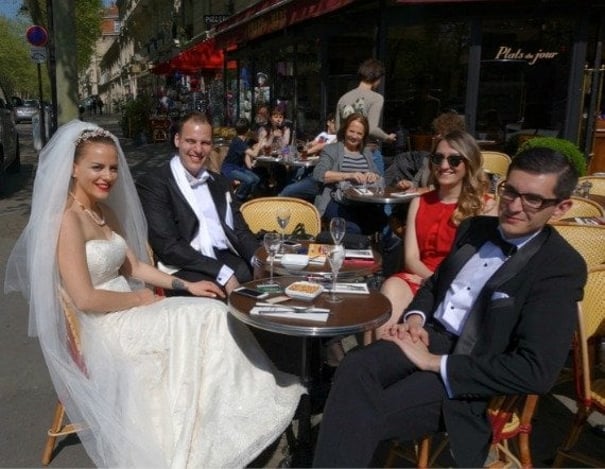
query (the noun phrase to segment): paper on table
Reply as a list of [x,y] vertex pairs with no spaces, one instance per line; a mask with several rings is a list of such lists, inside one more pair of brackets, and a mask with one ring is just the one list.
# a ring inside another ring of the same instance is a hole
[[[367,284],[363,283],[345,283],[337,282],[335,292],[338,293],[363,294],[369,294],[370,292]],[[330,285],[326,290],[331,291],[332,290]]]
[[350,259],[348,258],[352,258],[373,259],[373,254],[372,249],[345,249],[345,258]]
[[322,322],[326,322],[330,313],[322,312],[295,312],[290,309],[282,308],[278,307],[253,307],[250,311],[250,315],[257,315],[277,317]]

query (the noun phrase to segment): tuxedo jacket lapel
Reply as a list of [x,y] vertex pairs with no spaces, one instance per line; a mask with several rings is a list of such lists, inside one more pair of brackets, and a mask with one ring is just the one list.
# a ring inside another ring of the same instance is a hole
[[479,296],[472,308],[467,319],[462,332],[455,346],[454,353],[465,354],[470,354],[479,336],[482,324],[485,319],[487,313],[486,309],[487,303],[494,291],[497,291],[499,287],[521,272],[524,267],[540,248],[548,237],[548,227],[546,227],[538,235],[519,250],[498,269],[486,283]]

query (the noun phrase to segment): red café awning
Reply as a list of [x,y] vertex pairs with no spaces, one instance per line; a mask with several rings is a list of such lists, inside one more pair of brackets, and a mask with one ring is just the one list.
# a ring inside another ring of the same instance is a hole
[[168,61],[163,63],[157,64],[152,71],[154,74],[163,75],[173,73],[178,71],[186,74],[209,70],[222,70],[224,66],[224,58],[223,51],[215,47],[215,41],[211,39],[199,43],[186,50],[182,51],[177,55]]
[[216,46],[222,49],[230,49],[238,44],[279,30],[291,25],[320,16],[339,9],[356,1],[357,0],[318,0],[314,1],[304,0],[261,0],[250,7],[230,17],[216,26],[214,37],[216,41]]

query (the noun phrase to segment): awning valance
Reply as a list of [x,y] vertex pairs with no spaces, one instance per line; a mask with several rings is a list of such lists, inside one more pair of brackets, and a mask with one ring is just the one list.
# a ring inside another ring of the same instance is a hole
[[243,42],[251,40],[282,29],[288,26],[332,12],[352,3],[357,0],[319,0],[315,1],[303,0],[262,0],[217,25],[215,29],[214,37],[217,47],[224,49],[232,48]]
[[178,72],[188,74],[203,71],[222,70],[224,66],[224,56],[222,50],[216,48],[214,39],[210,39],[199,43],[186,50],[182,51],[177,55],[168,61],[163,63],[157,64],[152,71],[155,74],[168,74]]

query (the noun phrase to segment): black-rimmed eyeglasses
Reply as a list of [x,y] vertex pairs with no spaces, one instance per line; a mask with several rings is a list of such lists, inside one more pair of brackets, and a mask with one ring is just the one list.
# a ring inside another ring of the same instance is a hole
[[441,153],[433,153],[430,157],[431,163],[437,166],[441,165],[444,159],[447,159],[448,164],[451,168],[455,168],[459,166],[463,162],[465,158],[463,156],[454,154],[452,155],[444,155]]
[[520,198],[522,204],[525,209],[538,210],[550,205],[554,205],[561,201],[557,198],[548,199],[536,194],[528,193],[521,193],[505,182],[507,181],[503,181],[498,185],[497,192],[499,197],[507,203],[511,203],[518,198]]

